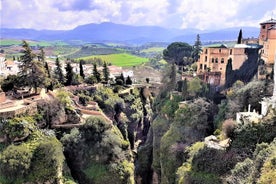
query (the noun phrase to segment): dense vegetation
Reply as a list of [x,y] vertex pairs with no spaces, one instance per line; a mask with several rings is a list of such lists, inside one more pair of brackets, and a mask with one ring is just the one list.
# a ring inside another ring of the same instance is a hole
[[[74,73],[69,59],[66,64],[66,73],[62,70],[59,58],[55,60],[56,69],[52,71],[46,67],[43,48],[38,54],[34,54],[28,44],[24,42],[24,52],[21,59],[24,64],[19,75],[10,76],[3,80],[0,87],[5,91],[10,91],[22,86],[35,89],[44,88],[51,90],[57,88],[51,98],[37,102],[37,113],[31,117],[26,114],[8,119],[1,119],[0,125],[0,183],[6,184],[15,183],[111,183],[136,183],[140,184],[155,183],[167,184],[182,183],[275,183],[276,125],[276,112],[271,108],[266,116],[253,122],[246,118],[242,118],[240,123],[235,122],[236,112],[247,111],[249,103],[256,112],[261,112],[260,102],[263,97],[272,95],[273,82],[269,77],[262,81],[250,81],[255,71],[245,73],[252,63],[248,60],[239,71],[230,71],[229,75],[231,83],[223,96],[196,77],[182,78],[183,71],[186,75],[195,71],[193,63],[200,51],[200,41],[198,37],[193,47],[188,44],[178,42],[170,44],[164,51],[164,57],[168,63],[165,68],[160,65],[160,54],[150,59],[149,63],[158,69],[163,71],[162,85],[157,87],[159,94],[151,89],[151,80],[145,76],[146,80],[138,87],[134,87],[130,78],[125,78],[121,75],[112,82],[106,65],[110,62],[92,58],[93,70],[92,75],[86,76],[83,72]],[[92,108],[97,115],[89,116],[83,116],[79,107],[86,109]],[[121,56],[131,56],[119,53],[120,65],[126,65]],[[88,58],[79,62],[80,71],[85,62],[90,62]],[[231,72],[238,72],[240,78],[231,78]],[[88,88],[76,87],[84,82],[88,84]],[[152,52],[147,48],[140,47],[141,52]],[[97,70],[99,65],[104,67],[103,74]],[[25,84],[19,81],[27,78],[31,78]],[[66,125],[70,128],[59,127],[56,125]],[[161,49],[156,49],[159,54]],[[254,71],[256,66],[254,61]]]

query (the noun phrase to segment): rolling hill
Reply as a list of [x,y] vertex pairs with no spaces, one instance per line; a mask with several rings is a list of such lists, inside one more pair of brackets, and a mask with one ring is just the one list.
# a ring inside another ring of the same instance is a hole
[[[19,29],[1,28],[1,39],[19,39],[42,40],[49,41],[58,40],[65,41],[80,40],[84,42],[121,42],[135,44],[141,44],[149,42],[161,42],[184,41],[189,43],[193,43],[196,37],[196,34],[200,34],[202,42],[212,41],[235,40],[237,37],[240,28],[231,28],[213,31],[203,31],[195,29],[168,29],[156,26],[136,26],[117,24],[106,22],[107,23],[95,24],[88,24],[79,26],[74,29],[70,30],[63,31],[57,30],[45,30],[23,29]],[[243,29],[244,37],[257,37],[259,32],[259,28],[253,27],[245,27],[241,29]]]

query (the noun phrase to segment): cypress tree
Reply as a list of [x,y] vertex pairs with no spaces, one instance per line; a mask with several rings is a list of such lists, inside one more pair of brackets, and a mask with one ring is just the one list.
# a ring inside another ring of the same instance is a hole
[[65,78],[63,73],[59,59],[60,58],[56,58],[56,63],[55,61],[56,67],[54,72],[57,79],[61,84],[64,84],[64,78]]
[[102,81],[101,80],[101,74],[98,72],[96,63],[94,63],[93,66],[93,75],[94,77],[97,81],[98,82]]
[[80,75],[84,80],[85,76],[83,69],[83,60],[80,60],[79,65],[80,73]]
[[128,76],[125,83],[127,84],[125,85],[132,85],[132,81],[130,77]]
[[106,62],[104,62],[103,69],[104,81],[107,82],[108,82],[109,78],[109,72]]
[[66,81],[65,85],[68,85],[66,86],[71,85],[72,85],[74,74],[73,69],[70,63],[68,62],[65,68],[66,72]]
[[237,44],[241,44],[242,42],[242,30],[241,28],[238,36]]

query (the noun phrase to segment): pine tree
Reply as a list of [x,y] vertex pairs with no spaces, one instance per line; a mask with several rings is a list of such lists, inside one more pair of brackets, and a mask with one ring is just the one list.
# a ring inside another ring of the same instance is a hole
[[68,62],[65,68],[66,72],[66,78],[65,76],[66,80],[65,85],[68,86],[68,85],[72,85],[73,79],[74,79],[74,75],[73,68],[69,62]]
[[193,47],[193,51],[192,55],[194,62],[198,61],[200,53],[202,52],[202,43],[201,43],[199,34],[197,34],[196,40],[194,45]]
[[237,44],[241,44],[242,42],[242,30],[241,28],[238,36]]
[[104,81],[107,82],[108,82],[109,78],[109,70],[107,66],[106,62],[104,62],[103,69]]
[[40,61],[36,61],[33,59],[37,56],[34,54],[33,54],[31,49],[26,41],[23,41],[23,54],[21,57],[21,62],[19,76],[21,85],[25,85],[35,89],[35,93],[37,93],[37,88],[40,87],[45,87],[47,84],[48,80],[47,75],[45,69],[43,65]]
[[102,81],[101,80],[101,74],[98,72],[96,63],[94,63],[93,66],[93,75],[97,81],[98,82]]
[[61,66],[59,59],[60,58],[56,58],[56,63],[55,61],[56,67],[54,71],[55,76],[60,83],[63,84],[64,84],[65,81],[64,80],[65,77],[64,76]]
[[83,60],[80,60],[79,65],[80,75],[84,80],[85,76],[83,69]]

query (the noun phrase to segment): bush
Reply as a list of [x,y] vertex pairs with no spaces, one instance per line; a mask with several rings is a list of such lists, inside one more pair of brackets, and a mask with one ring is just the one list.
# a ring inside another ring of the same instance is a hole
[[222,130],[224,134],[225,137],[228,138],[232,138],[234,133],[235,125],[235,121],[232,119],[228,119],[224,121],[222,125]]

